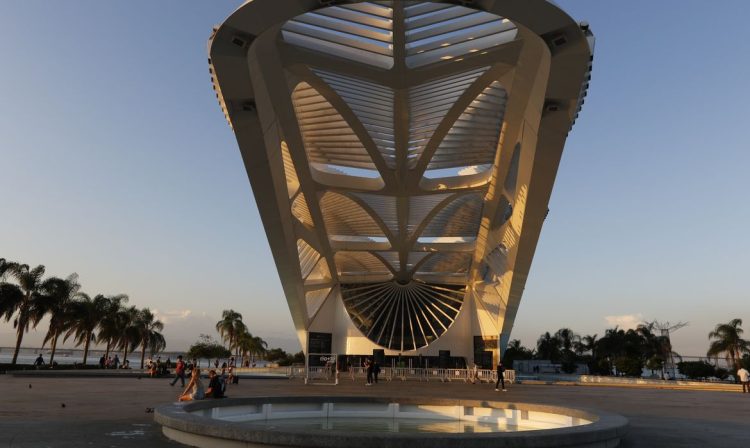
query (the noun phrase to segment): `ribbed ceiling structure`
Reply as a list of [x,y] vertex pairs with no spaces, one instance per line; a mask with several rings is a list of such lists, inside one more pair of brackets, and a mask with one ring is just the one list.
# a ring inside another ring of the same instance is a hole
[[[220,77],[214,88],[238,137],[295,322],[300,331],[323,325],[326,302],[340,300],[354,327],[374,345],[397,351],[420,350],[442,337],[457,320],[468,300],[477,299],[471,310],[482,328],[473,332],[501,334],[516,314],[508,306],[519,299],[533,250],[520,247],[526,232],[536,243],[541,208],[546,208],[551,182],[543,181],[540,198],[529,196],[535,173],[535,154],[543,136],[542,113],[558,113],[566,134],[585,95],[591,50],[586,31],[556,15],[557,8],[542,0],[531,0],[540,16],[522,6],[507,9],[509,14],[527,18],[526,26],[503,14],[501,5],[484,11],[472,2],[412,1],[321,1],[315,10],[310,2],[290,0],[284,9],[268,0],[247,2],[213,38],[211,54],[220,35],[226,52],[247,51],[247,62],[217,53],[227,72],[240,73],[244,62],[249,69],[251,83]],[[547,79],[555,74],[557,48],[574,41],[576,61],[586,61],[568,85],[550,97],[545,91]],[[564,138],[549,152],[551,172],[536,177],[553,180]],[[560,21],[559,30],[533,31],[545,21]],[[271,190],[277,192],[273,202],[264,202]],[[274,22],[277,31],[259,32]]]

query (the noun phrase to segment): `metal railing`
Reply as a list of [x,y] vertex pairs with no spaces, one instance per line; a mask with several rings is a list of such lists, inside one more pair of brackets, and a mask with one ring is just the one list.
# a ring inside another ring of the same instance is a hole
[[[497,375],[495,369],[455,369],[431,368],[386,367],[382,367],[378,376],[378,380],[389,381],[429,381],[454,382],[493,383],[497,381]],[[351,380],[349,381],[365,380],[367,376],[366,367],[350,367],[348,371],[337,371],[333,365],[327,366],[311,366],[306,369],[304,366],[250,368],[235,368],[234,373],[239,374],[269,374],[282,375],[292,378],[308,378],[312,380],[329,381],[335,381],[337,372],[339,381]],[[504,380],[511,384],[516,382],[516,371],[507,369],[504,373]]]
[[[454,369],[432,368],[382,367],[378,378],[387,381],[401,380],[402,381],[430,381],[451,382],[456,381],[469,382],[492,383],[497,382],[497,375],[495,369]],[[350,367],[348,371],[339,372],[340,380],[349,380],[354,381],[366,379],[367,375],[365,367]],[[505,382],[514,383],[516,379],[515,371],[507,369],[504,373]]]

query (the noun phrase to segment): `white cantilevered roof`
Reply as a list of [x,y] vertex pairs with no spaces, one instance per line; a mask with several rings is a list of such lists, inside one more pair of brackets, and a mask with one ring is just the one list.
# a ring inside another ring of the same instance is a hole
[[[529,155],[522,175],[522,153],[533,154],[548,134],[544,123],[536,130],[540,113],[558,113],[567,132],[584,100],[590,72],[591,36],[550,3],[540,0],[481,8],[468,1],[463,5],[439,1],[362,1],[319,2],[289,1],[286,11],[270,0],[256,0],[246,3],[216,34],[226,33],[225,40],[252,53],[261,37],[273,58],[259,54],[252,83],[229,78],[214,87],[233,127],[246,112],[255,113],[255,89],[262,85],[266,110],[282,111],[275,138],[265,139],[266,155],[241,144],[247,163],[260,156],[279,160],[281,182],[265,182],[267,189],[285,185],[278,214],[295,220],[290,231],[264,220],[297,327],[306,327],[337,287],[353,325],[377,345],[400,351],[420,348],[439,338],[454,322],[466,299],[477,297],[477,305],[494,317],[499,333],[512,324],[540,227],[539,212],[546,207],[564,136],[537,158],[552,157],[549,167],[533,171],[534,155]],[[581,65],[569,76],[571,61],[558,62],[558,47],[575,42],[574,63]],[[234,74],[242,70],[227,48],[215,54]],[[296,246],[294,270],[283,262],[289,241]],[[542,184],[533,196],[529,189],[535,182]],[[274,30],[273,40],[264,34],[265,29]]]

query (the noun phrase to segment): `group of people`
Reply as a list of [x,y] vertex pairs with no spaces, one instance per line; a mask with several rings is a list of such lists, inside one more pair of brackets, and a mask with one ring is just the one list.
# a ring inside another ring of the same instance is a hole
[[381,370],[379,363],[375,360],[368,358],[364,362],[363,367],[365,367],[367,376],[366,386],[370,386],[378,383],[378,376]]
[[146,361],[145,368],[148,373],[150,377],[164,376],[168,374],[171,363],[170,358],[167,358],[166,362],[162,362],[160,357],[157,357],[156,361],[150,358]]
[[103,369],[130,369],[130,365],[129,360],[126,359],[122,364],[117,354],[115,354],[114,357],[110,356],[106,357],[102,355],[99,360],[99,367]]
[[[237,384],[239,380],[234,371],[235,367],[235,357],[230,358],[229,363],[224,362],[221,366],[220,374],[217,372],[219,368],[219,359],[214,362],[214,369],[210,369],[208,373],[209,381],[208,388],[205,388],[201,379],[201,370],[194,359],[188,364],[185,363],[182,356],[179,356],[175,365],[175,376],[170,385],[174,386],[179,379],[184,388],[183,392],[178,396],[179,401],[186,401],[199,400],[207,398],[224,398],[227,384]],[[185,384],[186,372],[190,378],[186,386]]]
[[226,384],[216,372],[214,369],[209,370],[209,381],[208,388],[205,388],[201,379],[201,372],[200,368],[196,367],[191,372],[190,380],[184,390],[178,397],[178,401],[187,401],[200,400],[208,398],[224,398],[224,393]]

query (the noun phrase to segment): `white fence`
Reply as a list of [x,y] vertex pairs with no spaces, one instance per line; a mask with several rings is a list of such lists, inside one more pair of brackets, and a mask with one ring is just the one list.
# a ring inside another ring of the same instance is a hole
[[[432,368],[382,367],[377,379],[385,381],[422,381],[495,383],[498,379],[495,369],[452,369]],[[258,374],[283,375],[293,378],[307,378],[311,380],[336,382],[338,374],[338,381],[351,380],[349,381],[366,380],[366,367],[352,367],[347,371],[337,371],[333,365],[328,366],[308,367],[306,376],[305,366],[254,368],[235,368],[235,374]],[[504,380],[512,384],[516,381],[516,371],[507,369],[504,373]]]
[[[491,369],[453,369],[431,368],[382,367],[378,377],[379,380],[391,381],[398,380],[405,381],[409,380],[450,382],[455,381],[468,382],[493,383],[497,381],[497,375],[495,370]],[[356,381],[359,379],[366,379],[366,368],[362,367],[351,367],[347,372],[339,372],[340,380],[347,380]],[[510,383],[515,383],[515,370],[506,370],[504,373],[504,380]]]

